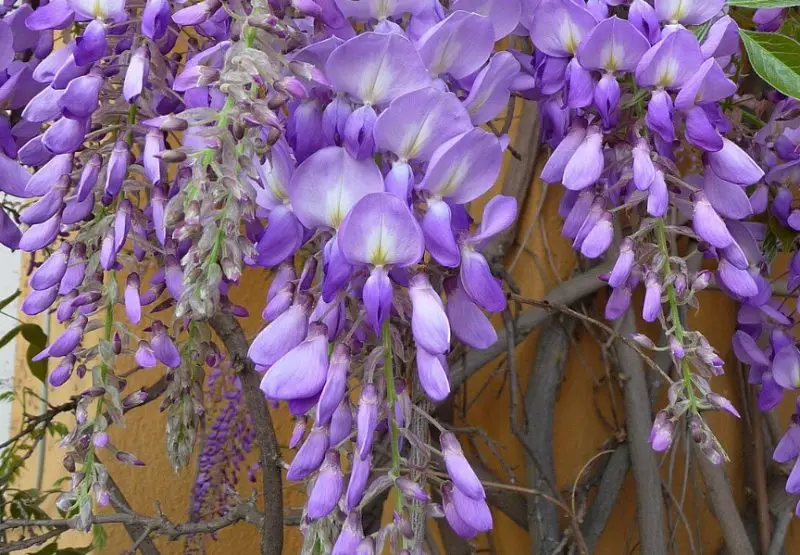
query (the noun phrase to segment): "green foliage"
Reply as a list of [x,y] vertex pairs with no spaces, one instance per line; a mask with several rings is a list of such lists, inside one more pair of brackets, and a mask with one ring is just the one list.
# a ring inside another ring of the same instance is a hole
[[745,46],[750,63],[757,74],[770,85],[787,96],[800,99],[800,43],[788,37],[779,34],[754,32],[740,29],[740,35]]
[[20,333],[28,343],[28,347],[26,351],[26,361],[31,372],[41,383],[45,381],[47,374],[47,361],[33,361],[33,357],[43,350],[47,344],[47,336],[39,325],[29,323],[25,323],[17,326],[12,329],[0,338],[0,349],[8,344]]
[[91,552],[94,548],[92,545],[81,548],[71,548],[73,547],[59,549],[57,543],[54,542],[49,544],[40,550],[30,554],[33,555],[84,555]]
[[800,6],[800,0],[728,0],[727,5],[734,7],[738,7],[754,9],[769,8],[786,8]]
[[8,297],[4,299],[0,300],[0,310],[2,310],[6,307],[18,297],[20,296],[21,292],[20,290],[17,290]]

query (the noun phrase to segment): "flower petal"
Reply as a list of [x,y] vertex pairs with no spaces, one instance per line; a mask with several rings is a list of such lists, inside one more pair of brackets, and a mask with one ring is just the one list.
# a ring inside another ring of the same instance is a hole
[[440,146],[434,153],[420,187],[435,196],[449,199],[458,204],[464,204],[479,197],[491,188],[500,171],[502,160],[502,147],[495,136],[479,128],[475,128],[468,132],[453,138]]
[[644,54],[650,47],[650,43],[633,24],[626,20],[613,16],[598,23],[583,39],[576,56],[584,68],[595,70],[604,70],[608,72],[619,71],[633,71]]
[[507,105],[514,81],[520,74],[520,64],[510,52],[499,52],[491,56],[488,64],[479,72],[472,84],[469,94],[463,103],[468,112],[474,125],[481,125],[497,117]]
[[394,265],[403,267],[412,265],[421,259],[424,249],[424,241],[422,231],[404,201],[389,193],[374,193],[366,196],[356,203],[340,227],[338,237],[340,247],[346,259],[353,264]]
[[439,263],[447,267],[456,267],[460,260],[460,253],[451,226],[451,209],[445,201],[431,199],[428,203],[428,210],[423,217],[421,225],[425,238],[426,248],[433,258]]
[[498,40],[512,33],[519,23],[522,10],[522,6],[520,0],[457,0],[450,5],[452,10],[462,10],[479,14],[488,17],[492,24],[494,31],[494,39]]
[[262,379],[261,388],[267,398],[281,400],[294,400],[308,398],[319,394],[325,384],[328,367],[328,350],[327,331],[324,325],[312,324],[308,337],[298,345],[289,351],[270,367]]
[[259,333],[249,347],[248,356],[257,364],[264,366],[270,366],[274,364],[304,339],[308,332],[308,315],[310,311],[310,298],[300,298],[298,302],[279,316]]
[[359,160],[352,157],[344,148],[331,146],[317,151],[299,165],[292,176],[289,188],[292,206],[299,221],[307,228],[314,229],[322,226],[337,229],[356,203],[369,194],[384,191],[384,184],[380,170],[371,158]]
[[460,279],[466,293],[477,305],[490,312],[501,312],[506,306],[506,299],[498,280],[492,274],[486,259],[480,254],[468,248],[462,248],[462,262],[460,270]]
[[463,78],[475,72],[485,63],[492,51],[494,44],[494,32],[491,22],[488,18],[473,12],[458,10],[450,14],[442,21],[431,27],[416,43],[421,58],[432,76],[448,74],[457,79]]
[[429,160],[438,146],[446,141],[471,129],[470,115],[454,94],[427,87],[403,95],[395,99],[379,116],[375,124],[374,131],[375,142],[378,149],[392,152],[402,159],[408,160],[417,159],[425,161]]
[[707,153],[707,156],[709,165],[716,175],[725,180],[743,185],[750,185],[756,183],[764,176],[764,172],[758,164],[743,150],[737,145],[728,139],[723,137],[723,146],[719,151]]
[[753,211],[750,201],[742,187],[736,184],[724,180],[717,176],[715,172],[707,170],[704,175],[704,180],[703,189],[712,207],[724,217],[734,219],[743,219],[751,215]]
[[430,77],[416,49],[408,39],[398,34],[384,34],[369,32],[358,35],[336,48],[330,55],[325,66],[325,72],[333,87],[340,92],[345,92],[361,101],[379,106],[387,104],[401,95],[430,85]]
[[446,361],[443,356],[430,353],[423,348],[418,347],[416,355],[417,371],[420,385],[428,397],[436,402],[441,402],[448,396],[451,390],[445,365]]
[[665,36],[645,53],[636,68],[636,80],[640,86],[651,87],[663,87],[669,89],[677,89],[682,87],[695,73],[704,60],[698,41],[693,33],[685,29],[676,29]]
[[549,56],[567,58],[575,54],[584,36],[595,27],[596,21],[593,15],[581,4],[568,0],[542,0],[536,9],[530,28],[530,35],[536,49]]

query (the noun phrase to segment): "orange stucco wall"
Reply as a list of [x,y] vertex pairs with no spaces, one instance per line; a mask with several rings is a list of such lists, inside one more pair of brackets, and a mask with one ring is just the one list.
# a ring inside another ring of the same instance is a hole
[[[602,450],[608,439],[624,435],[624,417],[618,381],[612,374],[611,388],[605,380],[606,370],[597,343],[582,326],[578,325],[556,411],[554,440],[557,481],[567,499],[586,462]],[[121,449],[133,452],[147,464],[143,468],[128,467],[100,455],[136,512],[154,515],[156,499],[168,517],[176,522],[187,518],[194,467],[174,473],[168,462],[164,440],[165,417],[154,403],[128,414],[125,428],[113,428],[112,443]],[[556,210],[560,191],[556,188],[549,191],[538,180],[523,211],[522,229],[526,228],[534,217],[541,195],[548,194],[526,250],[513,271],[513,277],[525,296],[541,298],[557,281],[568,277],[576,261],[569,244],[560,235],[560,220]],[[494,464],[494,470],[503,480],[519,484],[526,485],[523,452],[512,433],[508,419],[508,388],[501,372],[494,373],[496,362],[471,379],[467,389],[470,400],[488,379],[488,385],[471,409],[464,425],[481,426],[493,438],[505,464]],[[741,408],[738,380],[729,341],[735,320],[735,305],[718,292],[702,293],[700,313],[690,315],[691,326],[703,331],[728,363],[728,376],[714,379],[714,387]],[[721,544],[719,529],[704,500],[701,478],[693,473],[683,486],[683,459],[680,453],[674,462],[673,494],[680,499],[685,488],[685,517],[701,531],[702,553],[716,553]],[[634,485],[629,475],[596,553],[611,555],[638,552]],[[708,418],[733,460],[726,466],[741,508],[745,502],[746,461],[741,422],[729,416],[714,414]],[[242,323],[250,337],[261,327],[260,315],[269,278],[263,270],[248,270],[232,298],[249,309],[252,316]],[[257,553],[258,539],[255,528],[245,524],[224,530],[208,551],[215,554]],[[515,554],[529,551],[527,534],[497,511],[493,542],[498,554]],[[60,464],[62,450],[48,437],[42,484],[47,487],[65,474]],[[523,390],[530,372],[537,337],[533,334],[517,350]],[[103,553],[122,554],[131,543],[121,525],[108,527],[108,543]],[[41,387],[26,372],[23,340],[18,347],[17,386]],[[163,373],[163,367],[140,371],[130,377],[130,389],[152,383]],[[280,441],[286,443],[292,424],[285,411],[272,411]],[[85,386],[74,381],[50,393],[51,403],[62,402]],[[286,506],[290,508],[302,505],[302,487],[290,484],[286,489]],[[301,543],[296,528],[286,530],[286,553],[298,553]],[[787,553],[800,552],[800,525],[794,523],[791,528]],[[35,483],[36,457],[31,458],[22,481],[27,488]],[[679,526],[674,553],[690,553],[685,533]],[[157,540],[162,553],[182,553],[182,543]],[[68,538],[75,545],[85,545],[89,540],[76,533]],[[787,403],[781,412],[781,426],[785,425],[791,407]],[[19,426],[20,410],[15,406],[12,427]],[[669,457],[662,463],[663,476],[668,477]],[[249,484],[244,480],[242,497],[249,495]],[[38,404],[32,401],[27,410],[36,411]]]

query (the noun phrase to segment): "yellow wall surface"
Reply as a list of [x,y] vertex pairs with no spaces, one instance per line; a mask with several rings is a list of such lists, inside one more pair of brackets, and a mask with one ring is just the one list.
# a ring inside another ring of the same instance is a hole
[[[624,435],[624,411],[615,370],[610,368],[610,381],[598,343],[584,326],[578,324],[556,408],[554,446],[557,481],[565,499],[569,499],[574,485],[581,477],[587,462]],[[134,453],[147,464],[143,467],[126,466],[101,456],[135,511],[154,515],[156,499],[169,519],[180,522],[187,518],[195,470],[192,466],[175,473],[169,465],[164,439],[165,417],[156,402],[127,414],[125,428],[112,427],[111,440],[116,447]],[[561,220],[556,211],[561,189],[549,189],[536,180],[522,213],[521,230],[526,230],[533,221],[532,233],[512,274],[523,295],[538,298],[572,273],[577,260],[568,242],[560,236]],[[484,443],[480,449],[501,481],[526,486],[523,452],[512,432],[508,417],[508,383],[496,361],[473,377],[456,403],[456,414],[465,402],[472,403],[467,416],[459,425],[482,427],[493,440],[494,454]],[[711,291],[700,294],[700,312],[690,314],[690,327],[702,330],[727,362],[727,376],[712,380],[715,390],[731,399],[742,410],[738,374],[729,341],[735,324],[736,305],[719,293]],[[722,544],[719,528],[706,503],[701,479],[694,470],[684,485],[684,460],[680,452],[672,463],[667,455],[660,460],[665,481],[672,474],[672,492],[675,499],[684,499],[684,517],[694,531],[698,553],[716,553]],[[741,509],[753,496],[746,474],[751,466],[752,449],[743,444],[743,424],[727,414],[711,414],[708,419],[733,460],[725,466]],[[638,553],[634,483],[629,473],[596,553],[606,555]],[[263,270],[249,270],[233,294],[234,301],[247,307],[252,316],[242,321],[249,338],[255,335],[262,325],[260,318],[269,277]],[[258,553],[258,536],[254,527],[243,524],[221,531],[217,541],[209,542],[209,554]],[[497,510],[491,543],[498,554],[530,553],[528,534]],[[63,450],[47,439],[43,483],[47,487],[66,474],[60,464]],[[537,337],[534,333],[516,349],[523,391],[530,373]],[[108,543],[103,553],[123,554],[131,542],[122,526],[108,526]],[[163,373],[162,366],[137,372],[130,377],[129,390],[154,383]],[[271,411],[280,442],[287,443],[292,423],[285,409]],[[60,389],[50,391],[50,403],[61,403],[87,385],[73,379]],[[17,386],[41,387],[26,374],[23,344],[19,344]],[[303,487],[291,484],[286,487],[286,508],[302,506]],[[297,529],[286,528],[285,553],[298,553],[301,543]],[[800,553],[800,525],[792,523],[786,553]],[[691,553],[683,526],[678,526],[673,553]],[[162,539],[156,541],[164,554],[182,553],[183,544]],[[35,484],[36,460],[32,458],[23,478],[24,487]],[[792,400],[787,400],[779,415],[781,430],[787,422]],[[86,545],[88,538],[74,532],[69,539],[75,545]],[[19,426],[20,412],[16,406],[11,429]],[[482,538],[475,545],[487,549],[490,539]],[[244,480],[242,496],[250,494],[250,485]],[[681,519],[670,504],[672,522]],[[39,404],[32,402],[27,410],[36,413]],[[513,259],[518,244],[506,260]],[[542,212],[537,209],[544,194]]]

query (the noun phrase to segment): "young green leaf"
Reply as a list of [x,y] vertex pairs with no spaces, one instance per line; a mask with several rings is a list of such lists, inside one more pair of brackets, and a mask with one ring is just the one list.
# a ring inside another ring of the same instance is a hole
[[800,99],[800,44],[789,37],[771,33],[762,33],[744,30],[740,30],[740,35],[745,46],[750,63],[757,74],[770,85],[787,96]]
[[31,359],[45,348],[47,344],[47,336],[39,325],[31,324],[23,324],[19,326],[22,335],[28,343],[26,354],[26,360],[32,374],[43,383],[46,379],[48,366],[47,359],[35,362]]
[[800,0],[728,0],[727,5],[734,7],[738,7],[755,9],[768,8],[787,8],[796,6],[800,6]]
[[18,325],[10,330],[0,338],[0,349],[6,345],[12,341],[21,331],[22,325]]
[[8,297],[4,299],[0,300],[0,310],[2,310],[6,307],[17,298],[21,294],[21,290],[17,290]]

